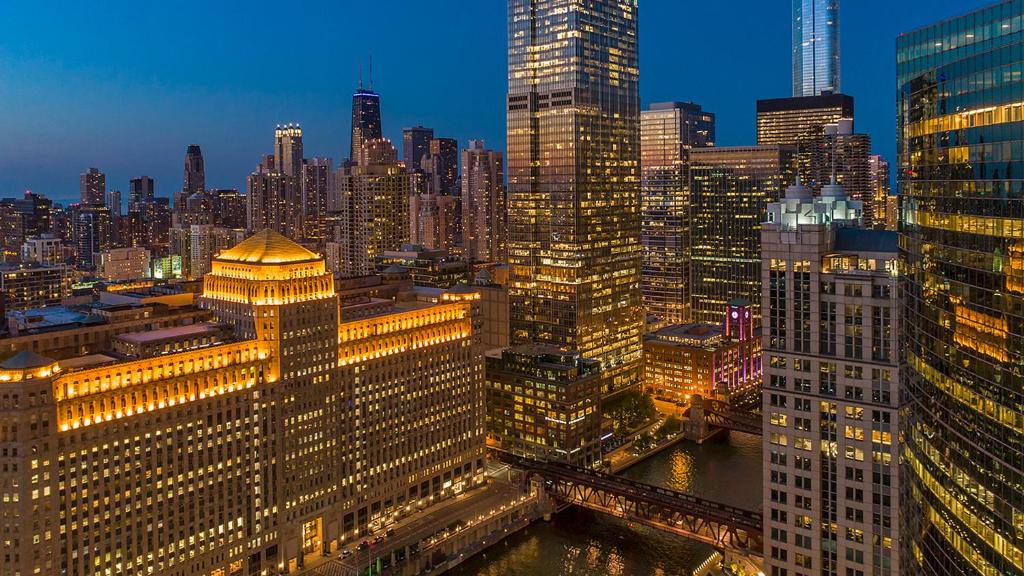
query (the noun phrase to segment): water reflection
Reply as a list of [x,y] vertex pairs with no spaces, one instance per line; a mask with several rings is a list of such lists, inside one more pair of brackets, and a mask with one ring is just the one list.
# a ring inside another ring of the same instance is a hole
[[[687,574],[714,551],[710,546],[604,515],[573,508],[555,516],[551,522],[538,522],[487,551],[487,555],[471,559],[451,572],[457,576],[595,576],[670,575]],[[761,437],[731,432],[728,438],[699,445],[684,443],[626,471],[623,475],[636,480],[659,485],[727,503],[759,509],[761,497]]]

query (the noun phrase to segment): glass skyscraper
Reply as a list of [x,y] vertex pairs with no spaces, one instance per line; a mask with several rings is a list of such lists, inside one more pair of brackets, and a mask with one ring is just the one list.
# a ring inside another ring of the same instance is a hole
[[608,388],[638,383],[643,321],[640,287],[641,250],[639,172],[639,113],[636,0],[509,0],[509,95],[507,100],[510,296],[513,343],[539,342],[555,345],[601,361]]
[[901,231],[904,263],[903,355],[902,462],[904,469],[902,575],[982,574],[987,576],[1024,574],[1024,265],[1024,0],[1009,0],[901,35],[897,40],[898,136]]
[[351,129],[350,158],[354,163],[359,155],[359,150],[363,143],[369,140],[374,140],[382,138],[382,130],[380,104],[380,96],[371,89],[366,89],[361,84],[352,97],[352,114]]
[[839,4],[839,0],[793,0],[792,9],[792,66],[793,96],[815,96],[827,91],[840,92]]
[[654,103],[641,113],[641,172],[643,261],[642,280],[643,303],[646,314],[670,323],[686,323],[690,318],[689,209],[689,152],[690,148],[714,146],[715,136],[715,115],[702,110],[700,105],[686,102]]

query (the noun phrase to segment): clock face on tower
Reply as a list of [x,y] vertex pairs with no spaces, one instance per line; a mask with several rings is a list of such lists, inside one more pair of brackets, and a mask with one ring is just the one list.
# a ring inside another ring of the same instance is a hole
[[738,311],[734,310],[733,310],[731,314],[731,315],[733,319],[737,319],[739,316],[739,315]]

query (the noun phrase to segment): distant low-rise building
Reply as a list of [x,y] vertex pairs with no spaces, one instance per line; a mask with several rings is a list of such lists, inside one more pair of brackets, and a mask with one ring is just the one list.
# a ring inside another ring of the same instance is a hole
[[583,466],[590,466],[601,461],[600,439],[601,421],[600,407],[601,389],[600,363],[549,345],[529,344],[488,352],[486,356],[488,444],[498,449],[522,456],[544,460],[561,461]]
[[374,259],[374,267],[377,273],[382,273],[397,266],[401,267],[408,271],[415,285],[424,287],[443,288],[449,288],[461,282],[465,283],[469,281],[470,266],[464,260],[452,256],[446,250],[429,249],[419,245],[411,244],[406,244],[396,251],[385,251]]
[[0,265],[0,303],[5,311],[16,310],[24,310],[38,307],[59,305],[62,299],[70,294],[70,276],[68,268],[62,265],[49,266],[37,265],[13,264],[11,265]]
[[727,306],[726,321],[722,324],[696,323],[666,326],[647,335],[644,340],[644,387],[654,394],[682,401],[695,394],[732,401],[756,399],[760,394],[762,371],[760,330],[755,328],[749,303],[743,300],[732,300]]

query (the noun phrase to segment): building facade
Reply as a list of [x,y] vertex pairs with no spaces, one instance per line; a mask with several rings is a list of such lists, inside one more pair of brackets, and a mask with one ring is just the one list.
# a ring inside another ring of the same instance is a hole
[[761,233],[762,246],[764,381],[763,404],[763,472],[765,572],[774,576],[871,574],[883,576],[900,574],[898,540],[907,534],[900,531],[898,453],[898,353],[897,238],[894,232],[864,229],[861,225],[861,202],[847,199],[841,186],[827,186],[817,198],[809,187],[798,185],[788,188],[784,199],[772,205]]
[[795,179],[794,149],[787,146],[768,146],[697,148],[690,150],[690,209],[691,313],[693,321],[717,324],[724,322],[723,316],[729,301],[735,298],[743,298],[753,303],[752,311],[756,323],[760,323],[761,264],[760,226],[765,219],[769,203],[778,199],[783,189]]
[[81,205],[102,206],[105,204],[106,182],[105,174],[96,168],[90,168],[80,175],[80,201]]
[[114,281],[122,281],[138,279],[149,277],[150,273],[150,252],[144,248],[125,247],[127,248],[115,248],[95,254],[95,270],[98,277],[105,280]]
[[[179,347],[172,331],[159,334],[172,353],[91,364],[91,359],[56,361],[25,350],[0,363],[0,433],[9,450],[0,469],[0,485],[10,499],[2,517],[4,561],[0,574],[152,574],[161,576],[289,573],[304,567],[306,557],[332,551],[374,529],[383,529],[411,507],[424,507],[483,481],[484,421],[483,361],[474,340],[472,295],[441,296],[439,302],[415,301],[348,322],[321,258],[274,232],[266,230],[220,255],[204,280],[202,305],[235,328],[231,336],[220,333],[204,347]],[[195,340],[194,329],[182,328],[181,338]]]
[[352,98],[352,107],[350,153],[351,162],[356,162],[363,143],[369,140],[382,138],[382,131],[380,101],[380,96],[370,88],[365,90],[361,83]]
[[639,384],[643,316],[640,289],[639,104],[637,42],[637,1],[597,0],[586,4],[569,1],[516,0],[509,2],[509,92],[507,102],[510,296],[513,343],[542,342],[601,361],[608,389]]
[[671,323],[685,323],[690,319],[689,152],[690,148],[714,146],[715,136],[714,114],[704,111],[697,104],[682,102],[652,103],[647,110],[641,112],[641,174],[643,263],[642,272],[642,286],[643,304],[646,314]]
[[840,43],[839,22],[840,0],[792,0],[792,93],[793,97],[806,96],[816,96],[824,92],[840,92]]
[[762,379],[762,363],[760,329],[755,327],[749,301],[735,300],[729,303],[723,324],[694,323],[670,325],[644,336],[644,389],[657,396],[667,397],[675,401],[687,401],[694,393],[706,398],[718,398],[731,403],[749,405],[760,399]]
[[1020,488],[1024,471],[1024,424],[1021,407],[1024,384],[1024,230],[1024,155],[1020,144],[1024,130],[1024,86],[1020,72],[1024,64],[1024,0],[1008,0],[900,35],[897,39],[897,117],[900,230],[905,266],[902,363],[905,367],[901,440],[906,487],[903,498],[901,572],[910,576],[948,574],[1012,574],[1024,572],[1024,492]]
[[430,150],[430,142],[434,137],[434,129],[422,126],[403,128],[403,153],[402,158],[407,170],[414,171],[422,168],[421,163],[425,155],[429,154]]
[[600,402],[601,398],[600,364],[548,345],[522,345],[489,352],[486,357],[487,398],[487,443],[496,449],[539,460],[560,461],[587,467],[601,462],[600,434],[601,430]]
[[473,140],[462,153],[463,172],[461,182],[462,188],[461,199],[463,254],[467,260],[479,262],[504,262],[507,258],[507,205],[505,193],[504,157],[502,152],[486,149],[483,141]]
[[2,307],[4,311],[20,310],[59,305],[62,299],[70,295],[70,272],[65,265],[38,265],[6,264],[0,266],[0,297],[2,297]]

